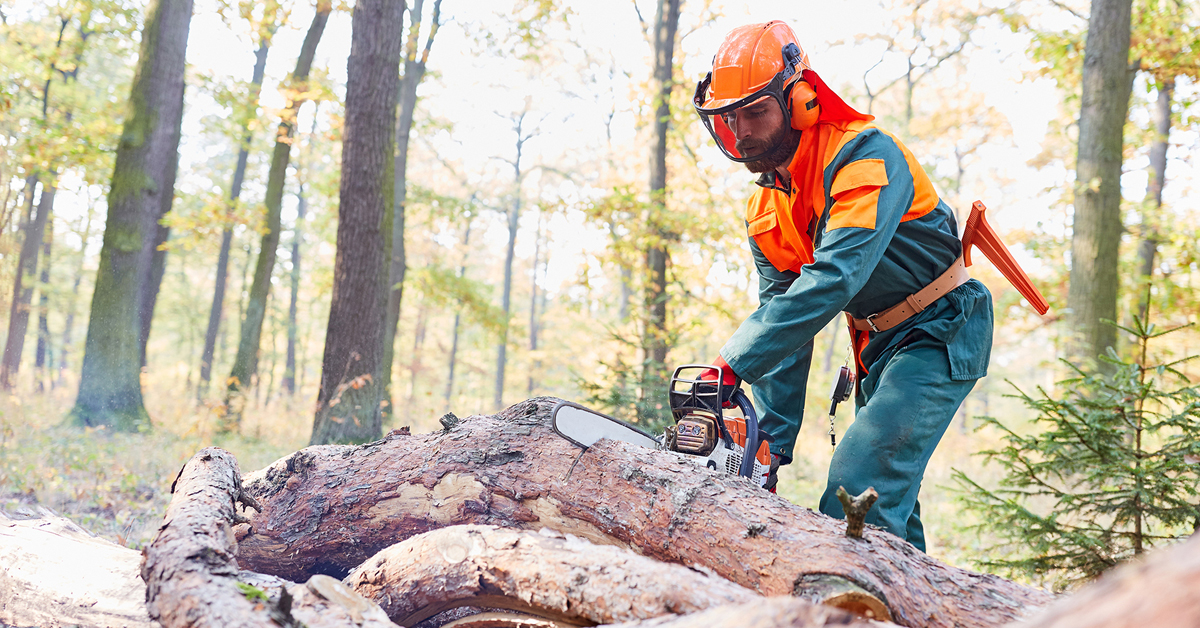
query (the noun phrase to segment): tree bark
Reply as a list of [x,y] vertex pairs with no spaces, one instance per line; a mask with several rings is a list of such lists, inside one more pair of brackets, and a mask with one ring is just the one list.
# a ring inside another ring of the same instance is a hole
[[[1152,279],[1157,249],[1161,236],[1163,193],[1166,180],[1165,174],[1171,127],[1171,104],[1175,80],[1160,80],[1157,85],[1158,94],[1152,114],[1155,133],[1149,156],[1149,174],[1146,195],[1141,217],[1142,231],[1138,247],[1139,266],[1138,271],[1138,286],[1144,285]],[[1148,295],[1143,288],[1139,288],[1138,315],[1145,321],[1149,305]]]
[[1131,34],[1131,0],[1092,0],[1083,68],[1071,259],[1068,305],[1071,309],[1075,336],[1071,341],[1071,358],[1090,365],[1116,343],[1116,329],[1100,320],[1117,321],[1117,298],[1120,281],[1118,266],[1122,225],[1120,213],[1121,192],[1120,187],[1124,128],[1134,73],[1128,60]]
[[[241,518],[234,503],[254,507],[254,501],[243,494],[237,462],[229,452],[208,447],[191,458],[172,485],[173,497],[158,533],[144,554],[140,575],[146,584],[147,611],[166,628],[281,626],[339,627],[364,626],[384,628],[394,626],[378,606],[354,594],[342,584],[324,576],[314,577],[305,586],[277,582],[275,597],[253,584],[240,583],[236,557],[237,545],[230,525]],[[251,574],[251,583],[263,581]]]
[[148,427],[149,419],[144,406],[140,384],[141,349],[139,287],[150,275],[150,260],[143,245],[147,237],[146,216],[161,216],[164,207],[169,207],[178,155],[183,103],[185,55],[193,0],[156,0],[148,7],[138,65],[116,158],[108,200],[108,216],[93,297],[78,396],[71,416],[77,425],[94,426],[105,425],[129,432]]
[[302,181],[297,197],[297,215],[293,228],[293,237],[291,253],[290,292],[288,315],[287,341],[285,370],[282,385],[289,396],[294,395],[296,387],[296,360],[298,297],[300,282],[301,247],[303,242],[303,234],[302,227],[306,214],[307,202]]
[[156,625],[147,614],[144,601],[145,587],[138,577],[139,552],[95,537],[67,519],[53,516],[27,520],[11,520],[0,511],[0,625],[23,626],[126,626],[130,628],[149,628]]
[[[211,376],[212,363],[215,356],[216,343],[223,311],[228,272],[228,266],[233,234],[231,226],[227,225],[223,230],[217,265],[215,285],[200,366],[200,376],[197,391],[197,401],[202,400],[207,391]],[[249,146],[253,139],[249,124],[253,116],[247,116],[246,125],[240,145],[226,209],[226,221],[231,219],[241,192],[248,163]],[[257,105],[265,72],[265,68],[270,46],[270,37],[263,37],[256,52],[251,82],[251,100]]]
[[539,397],[492,416],[478,416],[459,422],[450,415],[442,419],[448,430],[412,437],[397,429],[385,439],[359,447],[320,447],[303,450],[246,477],[246,490],[262,502],[263,510],[238,531],[242,564],[259,571],[297,580],[319,572],[341,577],[382,548],[425,531],[457,524],[486,524],[525,530],[553,529],[599,543],[631,548],[651,558],[710,569],[720,576],[765,595],[809,594],[803,575],[823,574],[846,579],[884,602],[897,623],[908,626],[998,626],[1048,602],[1049,595],[999,578],[946,566],[886,532],[869,526],[862,539],[847,538],[844,522],[796,506],[741,479],[710,472],[672,454],[605,440],[583,452],[551,430],[548,417],[557,400]]
[[406,267],[404,236],[405,231],[407,154],[416,103],[416,90],[425,73],[429,53],[439,27],[441,0],[434,0],[430,30],[423,50],[419,57],[417,48],[420,28],[423,22],[423,0],[415,0],[410,10],[410,27],[404,55],[404,71],[398,94],[398,114],[395,134],[396,144],[393,197],[392,248],[390,256],[388,298],[385,327],[384,352],[382,370],[384,398],[390,402],[385,405],[384,413],[390,416],[392,409],[391,381],[394,363],[394,344],[400,315]]
[[235,431],[239,428],[244,405],[244,389],[250,386],[257,375],[259,349],[273,271],[280,239],[282,198],[297,116],[300,108],[307,99],[307,80],[317,48],[332,8],[330,0],[323,0],[317,4],[317,10],[306,36],[291,79],[292,95],[279,123],[268,178],[265,200],[265,224],[245,314],[240,331],[238,349],[228,380],[221,431]]
[[507,214],[508,237],[505,256],[504,275],[501,299],[502,323],[497,349],[496,370],[493,403],[497,410],[503,407],[503,397],[507,359],[507,351],[511,306],[511,298],[515,244],[518,231],[522,204],[522,184],[524,175],[521,164],[524,143],[533,137],[533,133],[527,134],[523,131],[523,125],[530,108],[530,100],[527,96],[524,109],[513,119],[513,128],[516,134],[516,154],[512,164],[514,172],[514,184],[512,205]]
[[32,216],[25,228],[25,237],[19,254],[14,284],[7,338],[3,359],[0,363],[0,388],[11,391],[15,385],[15,378],[19,370],[32,302],[35,275],[37,268],[38,254],[43,245],[45,229],[52,211],[56,190],[55,184],[43,184],[38,204],[36,215]]
[[1077,593],[1064,598],[1023,624],[1020,628],[1138,628],[1154,626],[1200,626],[1200,597],[1195,594],[1200,588],[1200,536],[1194,535],[1191,539],[1181,544],[1157,550],[1144,559],[1117,567]]
[[57,385],[63,383],[65,375],[66,366],[72,345],[73,331],[79,290],[85,270],[86,256],[81,252],[86,251],[90,239],[93,220],[94,206],[89,201],[83,231],[80,235],[81,251],[79,264],[76,269],[69,301],[66,308],[67,312],[63,331],[58,364]]
[[37,392],[44,392],[47,384],[47,373],[50,366],[50,332],[48,323],[51,257],[53,240],[53,214],[51,211],[47,218],[42,248],[41,270],[39,280],[38,332],[35,353],[35,374]]
[[667,138],[671,119],[670,99],[673,86],[673,58],[682,0],[659,0],[654,27],[654,71],[653,76],[655,111],[653,144],[651,150],[649,188],[650,201],[648,226],[652,243],[646,253],[648,280],[646,285],[645,304],[647,317],[644,342],[645,354],[642,393],[644,399],[650,398],[664,386],[668,345],[667,268],[669,264],[668,242],[674,238],[666,222],[667,166]]
[[394,135],[401,42],[395,35],[402,27],[404,0],[358,0],[352,18],[352,39],[348,70],[337,246],[332,299],[323,358],[321,383],[311,440],[312,444],[367,441],[380,436],[382,391],[381,372],[388,289],[393,199]]

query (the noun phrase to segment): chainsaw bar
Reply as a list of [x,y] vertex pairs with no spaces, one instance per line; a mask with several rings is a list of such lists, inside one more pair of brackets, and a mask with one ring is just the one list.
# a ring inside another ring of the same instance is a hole
[[659,441],[648,433],[626,422],[571,402],[564,401],[556,405],[552,412],[552,425],[555,432],[572,443],[586,449],[602,438],[607,438],[654,449],[658,447]]

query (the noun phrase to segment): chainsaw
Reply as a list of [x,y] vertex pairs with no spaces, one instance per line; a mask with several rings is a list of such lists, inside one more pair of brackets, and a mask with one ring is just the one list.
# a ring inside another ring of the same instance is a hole
[[[706,379],[701,376],[717,371],[712,365],[684,365],[674,371],[668,389],[668,399],[674,422],[660,435],[654,436],[636,426],[572,402],[560,402],[552,412],[553,429],[567,440],[585,449],[604,438],[630,443],[654,449],[672,452],[703,467],[722,473],[744,477],[761,487],[767,482],[770,469],[769,436],[758,428],[757,415],[751,401],[739,385],[734,384],[732,392],[720,379]],[[740,413],[725,412],[725,401]],[[755,456],[746,456],[747,451],[757,452]]]

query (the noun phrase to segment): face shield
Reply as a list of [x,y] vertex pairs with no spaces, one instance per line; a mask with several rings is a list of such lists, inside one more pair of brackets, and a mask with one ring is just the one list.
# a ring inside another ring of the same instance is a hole
[[[745,96],[734,99],[716,99],[712,93],[713,72],[708,73],[704,79],[698,83],[693,100],[694,106],[704,125],[726,156],[736,162],[743,163],[757,161],[776,150],[785,141],[785,136],[781,134],[780,138],[770,146],[764,146],[753,154],[743,154],[736,146],[737,138],[731,125],[739,109],[756,105],[769,99],[775,103],[783,114],[784,123],[788,124],[789,110],[786,104],[789,90],[786,82],[795,74],[792,64],[785,64],[784,69],[776,74],[765,86]],[[716,68],[716,73],[726,69]]]

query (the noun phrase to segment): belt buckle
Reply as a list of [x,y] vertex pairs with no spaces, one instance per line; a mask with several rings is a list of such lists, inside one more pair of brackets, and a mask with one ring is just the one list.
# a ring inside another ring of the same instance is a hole
[[874,322],[874,319],[880,314],[878,313],[870,315],[865,318],[873,332],[880,333],[881,331]]

